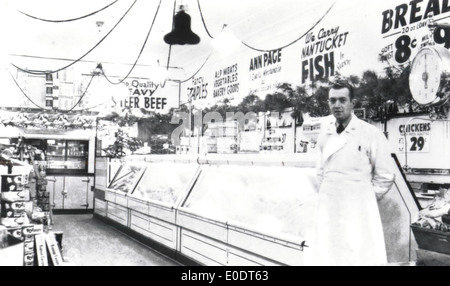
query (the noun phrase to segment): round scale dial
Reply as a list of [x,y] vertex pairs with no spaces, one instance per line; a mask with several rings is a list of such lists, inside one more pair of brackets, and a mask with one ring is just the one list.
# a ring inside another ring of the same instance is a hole
[[447,79],[450,72],[450,52],[445,48],[438,46],[432,46],[423,48],[418,52],[413,61],[411,67],[411,71],[409,79],[409,85],[411,93],[414,99],[418,104],[425,105],[436,104],[447,98],[449,93],[447,90]]

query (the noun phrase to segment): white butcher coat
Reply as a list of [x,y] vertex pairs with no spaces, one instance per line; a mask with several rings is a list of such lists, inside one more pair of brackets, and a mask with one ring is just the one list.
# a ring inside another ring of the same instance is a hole
[[390,190],[394,180],[390,151],[387,140],[381,130],[359,119],[353,113],[351,121],[345,130],[339,135],[336,131],[335,120],[324,124],[318,139],[319,155],[319,161],[317,166],[319,187],[317,217],[315,236],[311,245],[313,265],[379,265],[387,262],[383,231],[376,197],[384,194]]

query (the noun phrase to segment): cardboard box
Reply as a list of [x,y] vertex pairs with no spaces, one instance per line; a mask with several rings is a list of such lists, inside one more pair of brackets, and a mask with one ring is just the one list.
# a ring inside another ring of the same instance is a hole
[[0,266],[23,266],[24,264],[24,245],[22,241],[10,235],[8,235],[8,239],[9,245],[7,248],[0,249]]
[[14,237],[23,241],[23,234],[22,227],[9,227],[7,230],[10,235]]
[[29,204],[30,202],[11,202],[3,200],[1,201],[2,211],[4,211],[13,210],[17,212],[25,212],[27,205],[27,203]]
[[48,266],[48,260],[46,244],[45,238],[45,234],[37,234],[39,235],[35,235],[35,241],[36,253],[37,265],[40,266]]
[[35,245],[34,244],[34,240],[32,239],[30,240],[25,240],[24,243],[24,250],[25,254],[32,254],[30,253],[34,254],[34,249]]
[[33,236],[38,234],[42,234],[44,231],[44,226],[41,224],[31,224],[29,225],[23,225],[22,228],[22,232],[24,236]]
[[59,246],[54,233],[50,232],[51,233],[43,234],[45,235],[45,239],[50,256],[52,261],[52,265],[55,266],[60,266],[64,263],[63,262],[62,256],[60,251]]
[[15,175],[1,175],[1,192],[6,192],[14,190],[17,186],[23,186],[23,177],[21,174],[17,174]]
[[28,188],[19,187],[11,190],[6,191],[2,190],[0,197],[3,200],[14,202],[30,201],[30,189]]
[[29,224],[29,220],[26,214],[25,213],[20,216],[21,217],[4,218],[0,218],[0,223],[5,226],[11,228],[21,227],[24,225]]
[[24,255],[24,264],[34,264],[34,255],[35,257],[34,251],[33,253],[29,253]]
[[29,201],[27,202],[18,202],[20,201],[12,202],[2,200],[0,203],[1,207],[0,213],[0,217],[20,217],[24,213],[27,211],[32,211],[33,207],[33,203]]

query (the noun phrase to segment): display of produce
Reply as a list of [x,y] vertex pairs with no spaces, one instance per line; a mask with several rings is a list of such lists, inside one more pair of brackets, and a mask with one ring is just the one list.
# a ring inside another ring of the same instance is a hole
[[[419,216],[418,220],[411,224],[411,228],[414,234],[415,239],[418,245],[419,249],[428,251],[428,254],[450,255],[450,194],[450,189],[440,188],[439,191],[430,204],[425,208],[419,211]],[[430,262],[432,266],[434,260],[433,255],[427,255],[421,257],[420,261],[417,261],[422,265],[428,265]]]
[[[315,209],[314,198],[316,194],[315,177],[315,168],[295,168],[254,166],[250,169],[246,166],[216,165],[204,166],[193,190],[182,207],[205,217],[229,223],[235,222],[240,225],[244,225],[251,229],[273,234],[279,233],[301,237],[306,237],[313,224],[312,217]],[[294,177],[297,185],[291,185]]]
[[419,219],[411,225],[415,226],[430,229],[439,230],[445,232],[450,232],[450,189],[441,188],[431,203],[424,209],[420,210],[419,215]]
[[199,166],[192,164],[176,164],[165,162],[162,163],[155,163],[149,164],[138,185],[132,193],[132,196],[138,198],[146,200],[152,200],[173,205],[179,197],[186,189],[188,184],[192,179]]
[[120,191],[127,193],[135,188],[138,181],[141,177],[146,168],[145,164],[141,163],[127,163],[122,164],[122,165],[112,181],[108,188]]

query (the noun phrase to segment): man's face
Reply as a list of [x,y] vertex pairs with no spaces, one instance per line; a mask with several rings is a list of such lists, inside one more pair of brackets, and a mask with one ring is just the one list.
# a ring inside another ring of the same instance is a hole
[[353,100],[350,100],[349,91],[347,88],[342,88],[340,89],[330,89],[329,94],[329,101],[328,101],[331,112],[339,123],[343,123],[347,121],[350,117],[354,106]]

